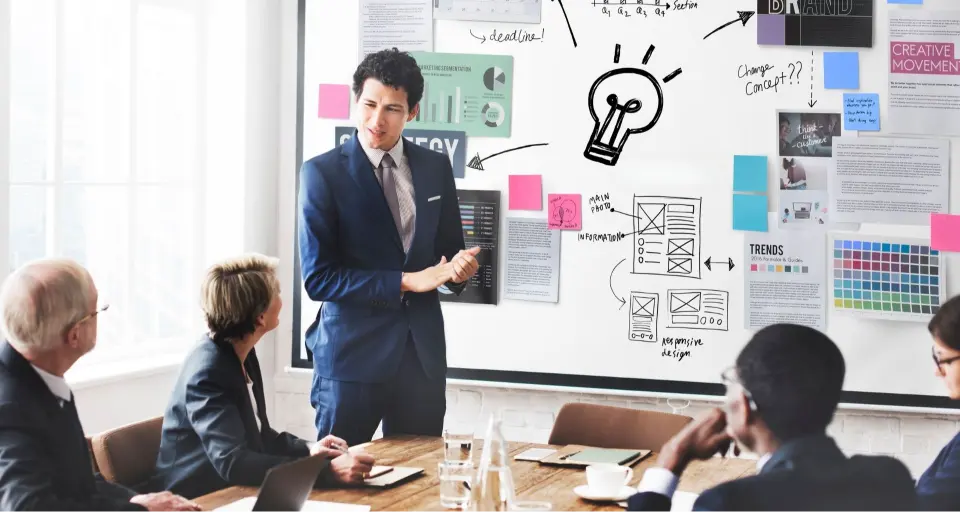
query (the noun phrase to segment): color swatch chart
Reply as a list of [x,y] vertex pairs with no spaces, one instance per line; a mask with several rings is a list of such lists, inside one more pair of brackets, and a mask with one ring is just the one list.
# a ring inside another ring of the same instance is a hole
[[931,249],[928,241],[920,239],[896,239],[885,237],[852,237],[844,235],[832,235],[833,303],[834,311],[857,313],[864,315],[923,321],[936,313],[945,298],[943,263],[939,251]]

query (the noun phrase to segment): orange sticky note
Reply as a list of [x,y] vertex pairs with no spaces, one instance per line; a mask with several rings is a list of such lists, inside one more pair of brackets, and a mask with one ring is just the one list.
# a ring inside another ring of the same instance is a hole
[[947,252],[960,252],[960,215],[943,214],[933,213],[931,216],[931,249]]
[[318,113],[318,118],[339,119],[349,119],[350,89],[348,85],[336,84],[319,84]]
[[542,210],[542,183],[540,175],[509,175],[509,210]]
[[549,209],[548,224],[549,229],[574,230],[580,230],[582,226],[581,222],[582,218],[581,213],[581,194],[548,194],[548,201]]

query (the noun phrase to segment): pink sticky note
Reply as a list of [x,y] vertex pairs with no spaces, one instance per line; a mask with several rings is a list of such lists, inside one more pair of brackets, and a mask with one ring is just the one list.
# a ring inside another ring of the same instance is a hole
[[350,89],[348,85],[336,84],[319,84],[318,117],[332,119],[349,119]]
[[934,212],[931,216],[931,248],[935,250],[950,252],[960,252],[960,215],[940,214]]
[[542,210],[542,184],[540,175],[509,175],[509,210]]
[[582,226],[581,223],[581,194],[548,194],[549,215],[548,220],[549,229],[574,230],[580,230]]

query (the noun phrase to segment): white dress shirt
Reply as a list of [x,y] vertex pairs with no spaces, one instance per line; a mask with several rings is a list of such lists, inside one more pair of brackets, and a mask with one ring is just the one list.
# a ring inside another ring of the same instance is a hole
[[253,388],[253,381],[247,381],[247,386],[250,402],[253,410],[256,423],[258,430],[262,429],[259,415],[258,406]]
[[49,389],[60,401],[60,406],[62,407],[64,403],[72,400],[72,391],[64,378],[52,374],[36,366],[31,364],[34,370],[38,373]]
[[404,151],[402,135],[395,144],[388,152],[381,149],[370,148],[363,135],[358,133],[360,144],[372,165],[374,169],[378,168],[386,154],[390,154],[396,166],[394,173],[397,189],[397,195],[401,208],[401,212],[408,212],[403,221],[404,230],[413,234],[416,216],[416,210],[412,171]]
[[[652,492],[663,495],[669,498],[673,496],[679,481],[679,477],[669,470],[661,467],[651,467],[645,471],[642,479],[637,488],[639,492]],[[763,467],[768,461],[773,454],[767,453],[760,458],[757,462],[757,472],[759,473]]]

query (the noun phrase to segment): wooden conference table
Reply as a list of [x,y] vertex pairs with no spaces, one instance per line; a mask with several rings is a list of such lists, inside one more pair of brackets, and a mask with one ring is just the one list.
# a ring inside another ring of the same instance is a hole
[[[365,450],[376,457],[378,465],[421,467],[426,471],[419,476],[390,488],[365,488],[361,487],[316,489],[309,495],[311,500],[369,505],[372,510],[446,510],[440,505],[437,465],[443,458],[443,441],[440,437],[398,436],[376,440],[366,445]],[[591,502],[582,499],[573,492],[573,488],[586,483],[584,471],[580,469],[544,465],[534,462],[510,460],[518,500],[550,501],[554,510],[624,510],[614,502]],[[755,461],[735,458],[714,458],[706,461],[695,461],[688,466],[679,483],[678,490],[699,493],[720,483],[755,473]],[[235,486],[194,499],[205,510],[211,510],[243,498],[256,495],[258,488]],[[645,469],[656,462],[655,452],[633,466],[634,478],[630,485],[637,486]],[[511,442],[509,448],[511,457],[529,448],[551,446],[533,443]],[[483,440],[477,439],[474,450],[474,461],[478,463]]]

